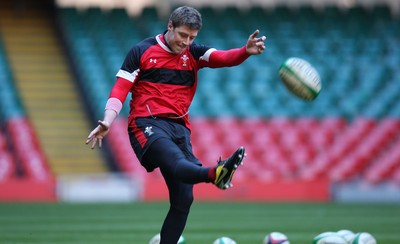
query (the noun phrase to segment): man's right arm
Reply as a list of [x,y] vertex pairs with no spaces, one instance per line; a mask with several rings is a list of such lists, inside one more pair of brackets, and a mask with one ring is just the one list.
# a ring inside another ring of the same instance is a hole
[[125,78],[118,77],[115,84],[112,89],[108,100],[105,107],[104,118],[98,121],[98,126],[93,130],[91,132],[87,138],[86,143],[87,144],[91,143],[91,148],[94,149],[97,143],[101,149],[102,145],[102,140],[108,133],[110,129],[111,125],[117,117],[121,110],[124,102],[127,96],[133,85],[133,83],[128,80],[124,79]]

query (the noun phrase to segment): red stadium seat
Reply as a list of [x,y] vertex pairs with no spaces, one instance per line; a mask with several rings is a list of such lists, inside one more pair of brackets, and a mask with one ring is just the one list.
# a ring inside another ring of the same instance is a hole
[[192,127],[191,133],[192,141],[194,148],[202,147],[208,144],[214,144],[218,143],[218,138],[215,132],[214,123],[212,119],[204,118],[196,118],[191,121]]
[[0,149],[0,182],[5,181],[16,176],[16,166],[15,161],[11,154],[7,151],[3,150],[2,152]]
[[6,136],[0,130],[0,182],[11,178],[15,176],[16,172],[16,163],[13,156],[9,151],[8,144],[6,138]]
[[400,167],[397,167],[394,171],[392,175],[389,180],[396,183],[396,184],[400,185]]
[[207,144],[209,145],[204,145],[202,149],[197,151],[196,150],[196,155],[203,164],[203,165],[208,166],[215,166],[220,156],[223,160],[224,159],[231,155],[236,149],[236,148],[231,150],[228,154],[224,153],[225,149],[224,145],[218,144]]
[[299,117],[301,118],[297,118],[295,121],[296,126],[301,130],[306,131],[312,130],[314,128],[319,127],[320,122],[315,118],[309,117]]
[[0,131],[0,151],[8,151],[8,148],[6,138],[4,134]]
[[[360,129],[356,127],[357,129],[352,136],[359,135],[359,139],[352,139],[354,147],[348,154],[344,154],[337,167],[332,171],[332,177],[336,180],[344,180],[353,176],[362,174],[363,171],[367,169],[367,167],[376,161],[379,156],[384,153],[387,154],[386,149],[393,140],[394,134],[398,127],[397,122],[395,122],[391,119],[386,119],[376,124],[369,121],[364,121],[361,123],[364,127]],[[364,130],[368,130],[368,133],[364,133]]]
[[50,170],[44,154],[41,148],[33,128],[28,119],[24,118],[14,118],[7,121],[6,127],[8,132],[10,136],[11,143],[13,147],[16,154],[16,160],[20,160],[25,176],[37,180],[43,181],[48,180],[54,178]]
[[320,121],[319,129],[317,125],[315,132],[311,133],[309,138],[310,146],[315,153],[309,165],[304,169],[299,172],[300,177],[304,179],[310,179],[325,178],[329,175],[331,170],[339,163],[341,158],[351,150],[352,142],[347,136],[347,135],[352,129],[348,127],[343,119],[335,118],[327,118]]
[[354,166],[357,162],[358,158],[353,156],[349,156],[340,160],[340,163],[332,169],[329,173],[329,178],[334,181],[341,181],[348,180],[352,174],[354,170]]
[[397,140],[393,143],[390,146],[385,152],[381,154],[376,158],[371,166],[367,168],[364,177],[367,182],[374,183],[378,183],[390,179],[391,176],[394,175],[395,170],[400,167],[400,151],[398,150],[400,146],[400,140],[398,137]]
[[280,133],[280,142],[281,146],[285,148],[290,151],[293,150],[295,150],[295,147],[300,145],[305,144],[305,135],[297,127],[293,125],[293,126],[286,129]]
[[[384,119],[378,123],[369,119],[359,118],[348,124],[341,118],[326,118],[318,120],[313,118],[301,118],[297,120],[292,120],[288,118],[254,119],[247,119],[225,118],[220,119],[204,118],[192,118],[192,141],[194,153],[206,167],[215,165],[219,156],[226,159],[239,145],[245,145],[247,157],[244,161],[244,165],[235,178],[239,179],[249,177],[265,181],[277,179],[290,179],[297,178],[309,180],[327,178],[336,181],[350,180],[353,176],[362,175],[365,170],[366,179],[373,181],[379,181],[383,178],[390,177],[397,161],[394,149],[385,152],[393,143],[400,125],[396,119]],[[131,160],[136,158],[128,143],[119,142],[115,145],[128,145],[128,147],[119,147],[114,149],[123,168],[128,171],[136,171],[140,164]],[[111,139],[121,137],[126,138],[126,121],[124,121],[120,129],[114,129],[114,135],[110,133]],[[376,174],[367,173],[371,164],[381,165],[386,167],[375,167]],[[258,167],[248,167],[249,163]],[[136,168],[132,168],[132,162]]]
[[240,125],[243,135],[246,139],[246,141],[252,141],[254,138],[260,136],[260,137],[264,136],[262,135],[264,130],[268,130],[268,123],[266,119],[258,118],[248,118],[240,121]]
[[280,133],[287,130],[288,129],[293,128],[293,122],[290,118],[284,117],[274,117],[268,120],[270,121],[268,122],[269,126],[272,130],[280,132]]
[[307,145],[300,145],[291,153],[291,157],[296,166],[297,170],[299,170],[310,165],[315,156],[315,152],[312,147],[311,147]]
[[121,117],[114,121],[112,128],[107,136],[107,140],[110,141],[109,145],[113,155],[119,168],[120,168],[122,172],[129,174],[136,174],[143,175],[145,171],[141,166],[139,162],[130,145],[129,139],[127,131],[127,118]]
[[346,120],[342,118],[334,117],[329,117],[321,119],[320,126],[329,130],[335,133],[341,131],[347,127],[348,126]]

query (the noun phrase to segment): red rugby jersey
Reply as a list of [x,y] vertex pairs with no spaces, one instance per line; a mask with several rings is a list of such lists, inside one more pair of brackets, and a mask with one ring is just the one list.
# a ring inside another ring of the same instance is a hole
[[204,45],[198,45],[194,43],[181,54],[173,54],[164,39],[164,35],[161,34],[154,37],[148,38],[142,41],[136,45],[129,51],[117,76],[127,80],[133,83],[130,90],[132,95],[130,103],[129,125],[134,118],[141,117],[156,117],[181,118],[190,130],[189,115],[189,108],[195,93],[197,85],[197,73],[200,68],[207,67],[220,67],[236,65],[244,61],[248,56],[245,51],[245,47],[241,48],[241,52],[235,52],[241,54],[231,58],[235,60],[225,61],[230,58],[227,52],[219,54],[217,61],[211,64],[210,59],[211,53],[217,50]]

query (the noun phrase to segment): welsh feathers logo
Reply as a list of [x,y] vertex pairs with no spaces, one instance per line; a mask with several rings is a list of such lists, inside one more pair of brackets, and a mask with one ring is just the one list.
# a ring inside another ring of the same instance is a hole
[[180,58],[184,61],[183,62],[182,66],[185,66],[186,68],[187,64],[187,60],[190,58],[185,54]]
[[152,126],[147,126],[145,129],[144,134],[147,134],[147,136],[150,136],[154,134],[154,132],[152,130]]

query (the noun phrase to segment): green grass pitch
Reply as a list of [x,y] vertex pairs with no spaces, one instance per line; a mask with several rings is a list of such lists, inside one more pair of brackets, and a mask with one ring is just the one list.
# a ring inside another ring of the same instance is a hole
[[[240,244],[262,244],[262,240],[267,233],[273,231],[279,231],[284,233],[289,237],[291,244],[311,244],[314,236],[325,231],[336,231],[342,229],[348,229],[354,232],[366,231],[374,235],[379,243],[386,244],[400,244],[400,205],[382,204],[285,203],[194,202],[184,234],[187,244],[211,244],[219,236],[229,236]],[[147,244],[150,238],[158,232],[168,207],[167,203],[100,204],[32,203],[0,203],[0,244],[25,244],[29,243],[54,244]]]

